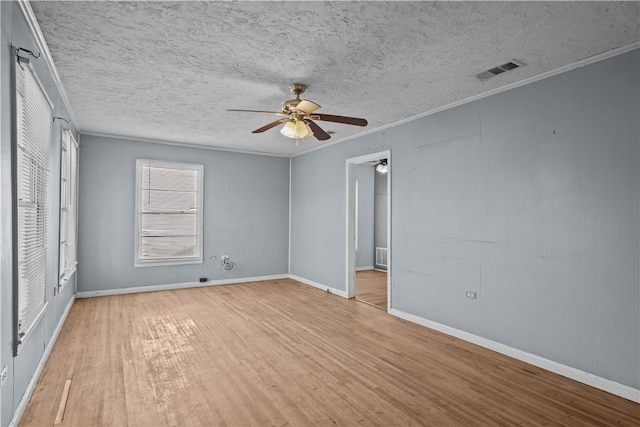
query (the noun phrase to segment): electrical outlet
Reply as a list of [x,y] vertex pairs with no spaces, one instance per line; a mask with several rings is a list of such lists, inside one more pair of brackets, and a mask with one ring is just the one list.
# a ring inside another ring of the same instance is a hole
[[471,291],[467,291],[466,293],[466,297],[472,299],[477,299],[477,292]]
[[4,384],[7,379],[7,366],[5,366],[0,373],[0,386]]

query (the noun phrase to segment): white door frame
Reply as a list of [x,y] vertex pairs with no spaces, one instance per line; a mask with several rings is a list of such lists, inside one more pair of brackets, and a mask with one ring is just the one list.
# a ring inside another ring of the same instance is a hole
[[355,215],[355,183],[354,166],[358,164],[374,161],[386,158],[389,169],[387,176],[387,241],[388,245],[387,262],[387,313],[391,308],[391,271],[392,267],[391,232],[391,175],[392,171],[391,162],[391,151],[388,150],[351,158],[346,160],[346,264],[345,280],[347,297],[351,298],[355,297],[355,224],[356,220]]

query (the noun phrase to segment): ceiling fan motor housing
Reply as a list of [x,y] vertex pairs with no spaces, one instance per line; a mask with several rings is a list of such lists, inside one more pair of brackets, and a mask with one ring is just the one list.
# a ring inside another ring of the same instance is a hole
[[288,114],[297,111],[296,106],[301,102],[300,98],[300,94],[304,93],[307,88],[307,85],[302,83],[291,83],[289,86],[290,91],[297,97],[295,99],[287,100],[282,103],[282,111]]
[[307,136],[312,135],[321,141],[328,140],[331,136],[316,124],[315,120],[326,121],[361,126],[366,126],[368,121],[359,118],[326,114],[312,114],[322,106],[312,101],[300,99],[300,94],[307,90],[307,85],[302,83],[291,83],[289,86],[290,91],[295,95],[295,99],[286,100],[282,104],[282,112],[267,111],[261,110],[242,110],[232,109],[227,111],[235,111],[265,113],[288,116],[288,118],[281,118],[253,131],[252,133],[261,133],[284,123],[281,133],[289,138],[301,139]]
[[298,98],[295,99],[287,100],[282,103],[282,111],[285,113],[289,114],[296,111],[296,109],[297,105],[302,101]]

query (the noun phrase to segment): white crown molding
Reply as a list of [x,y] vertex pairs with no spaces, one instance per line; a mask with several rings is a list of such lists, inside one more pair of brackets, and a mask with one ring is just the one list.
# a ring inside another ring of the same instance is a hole
[[557,362],[479,336],[441,324],[427,319],[392,308],[388,313],[394,316],[463,340],[530,364],[593,387],[624,398],[635,402],[640,403],[640,390]]
[[247,150],[241,150],[205,145],[172,141],[138,137],[87,131],[83,131],[80,135],[92,136],[110,139],[115,139],[149,143],[166,145],[198,149],[229,152],[244,154],[265,156],[285,158],[290,158],[290,156],[285,154],[278,154]]
[[457,101],[394,122],[353,135],[349,136],[293,154],[291,157],[296,157],[329,147],[330,146],[358,138],[390,128],[425,117],[443,111],[478,100],[503,92],[513,89],[560,74],[620,55],[640,48],[640,41],[633,43],[604,52],[528,78],[497,88]]
[[29,0],[18,0],[17,2],[27,22],[29,28],[32,33],[41,52],[41,54],[51,73],[55,85],[59,93],[71,121],[75,127],[76,131],[80,133],[81,129],[78,121],[71,107],[71,104],[64,88],[45,38],[38,23],[32,8],[30,4]]

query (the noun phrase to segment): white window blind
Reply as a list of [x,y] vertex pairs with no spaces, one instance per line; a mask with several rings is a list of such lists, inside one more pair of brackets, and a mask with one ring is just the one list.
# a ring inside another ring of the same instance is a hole
[[29,62],[19,58],[16,63],[16,148],[15,158],[16,164],[17,230],[16,248],[17,264],[17,343],[22,342],[40,318],[46,306],[47,268],[47,244],[49,199],[49,163],[52,141],[52,105]]
[[60,229],[59,276],[59,286],[62,287],[67,283],[76,270],[77,260],[77,184],[78,162],[78,145],[72,133],[65,128],[62,133],[61,144],[61,171],[60,200]]
[[136,162],[136,253],[135,266],[199,263],[203,261],[202,238],[202,205],[203,165],[139,159]]

